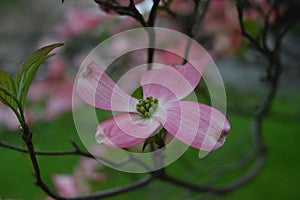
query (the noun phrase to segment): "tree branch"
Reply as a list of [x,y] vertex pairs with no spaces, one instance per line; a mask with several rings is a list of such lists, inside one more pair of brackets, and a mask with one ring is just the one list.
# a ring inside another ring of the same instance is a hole
[[[151,29],[146,29],[149,37],[149,46],[148,50],[147,55],[148,70],[151,70],[154,57],[154,55],[155,49],[150,47],[153,47],[155,44],[155,31]],[[149,17],[147,21],[146,27],[154,27],[157,14],[157,10],[160,0],[153,0],[153,5],[151,9]]]
[[[90,200],[102,198],[111,196],[137,189],[144,186],[148,184],[154,180],[152,176],[148,176],[133,183],[129,185],[119,187],[108,190],[95,193],[77,197],[69,198],[62,197],[51,190],[44,182],[41,176],[39,165],[36,156],[36,152],[34,151],[34,147],[32,141],[32,134],[27,125],[24,125],[21,130],[23,131],[22,137],[23,139],[26,144],[27,148],[27,152],[29,153],[32,164],[34,169],[35,181],[36,185],[37,185],[47,194],[51,197],[52,197],[58,200]],[[2,146],[5,146],[11,149],[23,152],[26,150],[23,149],[14,147],[10,145],[6,144],[2,142]],[[75,145],[75,150],[77,147],[77,145]]]
[[130,2],[130,6],[123,6],[117,3],[112,2],[107,0],[94,0],[97,4],[102,5],[116,12],[121,15],[124,15],[132,17],[138,21],[143,27],[147,26],[147,24],[140,12],[137,10],[134,4],[134,3]]
[[267,51],[260,46],[259,42],[258,42],[246,31],[243,20],[243,9],[242,5],[237,4],[236,6],[237,8],[238,15],[238,19],[241,30],[241,32],[245,38],[249,41],[252,46],[254,46],[254,48],[264,55],[267,55],[268,53]]
[[[35,155],[52,156],[58,156],[75,155],[79,155],[84,156],[90,158],[94,158],[90,153],[86,152],[83,151],[79,149],[74,149],[76,150],[66,151],[59,151],[55,152],[47,151],[34,151]],[[3,141],[0,141],[0,146],[3,147],[20,152],[25,153],[29,153],[29,151],[28,150],[21,147],[15,146],[11,144],[7,143]]]
[[[192,16],[192,22],[190,27],[188,31],[188,35],[189,37],[186,46],[184,55],[185,57],[182,64],[186,64],[188,57],[190,49],[191,44],[192,42],[192,38],[198,39],[196,38],[199,37],[200,29],[200,28],[205,17],[210,4],[210,1],[206,1],[203,8],[201,12],[199,12],[199,6],[201,2],[200,0],[199,1],[195,1],[194,0],[195,4]],[[196,35],[197,34],[199,35]]]

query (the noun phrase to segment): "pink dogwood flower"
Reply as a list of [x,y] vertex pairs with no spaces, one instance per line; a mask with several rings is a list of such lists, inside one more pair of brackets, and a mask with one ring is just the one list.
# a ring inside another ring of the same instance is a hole
[[70,197],[74,196],[78,194],[76,187],[76,185],[74,177],[72,175],[58,174],[53,177],[54,185],[58,188],[59,192],[59,194],[65,197]]
[[140,81],[143,92],[143,99],[139,100],[129,95],[110,79],[108,75],[93,61],[80,71],[77,81],[76,90],[79,97],[92,106],[102,109],[123,112],[115,116],[100,123],[97,128],[96,137],[97,142],[114,147],[123,148],[134,146],[154,134],[163,127],[167,132],[183,142],[195,148],[208,152],[219,148],[224,142],[225,137],[230,129],[229,123],[224,115],[219,111],[207,105],[197,102],[181,100],[191,93],[200,81],[203,67],[200,62],[193,60],[193,64],[189,63],[178,67],[168,67],[153,69],[142,74]]
[[[93,191],[92,187],[93,183],[104,183],[108,179],[108,175],[105,173],[98,170],[104,166],[95,159],[87,158],[82,158],[75,167],[72,174],[55,174],[52,178],[54,186],[58,189],[58,194],[62,196],[67,198],[69,197],[73,197],[77,195],[85,194],[89,193]],[[98,148],[93,151],[100,154],[106,154],[105,148]],[[48,197],[44,200],[54,200],[52,197]]]
[[103,13],[97,12],[97,10],[85,10],[75,9],[67,12],[65,18],[65,23],[60,25],[57,29],[58,29],[59,34],[67,38],[73,37],[78,34],[92,29],[104,22],[107,18]]

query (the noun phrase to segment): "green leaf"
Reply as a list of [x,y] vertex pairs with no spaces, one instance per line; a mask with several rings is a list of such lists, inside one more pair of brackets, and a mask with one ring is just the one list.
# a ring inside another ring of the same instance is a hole
[[4,71],[0,69],[0,101],[11,108],[12,108],[16,113],[18,109],[18,103],[17,99],[16,90],[15,84],[11,77]]
[[53,44],[42,48],[34,52],[32,55],[25,59],[25,60],[20,68],[13,77],[16,84],[17,94],[17,98],[20,103],[21,109],[25,108],[24,107],[25,101],[27,94],[29,88],[35,75],[37,70],[42,63],[49,58],[55,54],[52,54],[48,55],[52,50],[63,45],[64,44],[58,43],[57,44]]

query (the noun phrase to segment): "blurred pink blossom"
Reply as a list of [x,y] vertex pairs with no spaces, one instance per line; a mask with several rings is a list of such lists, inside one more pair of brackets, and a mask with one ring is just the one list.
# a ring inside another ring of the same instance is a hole
[[130,17],[123,17],[115,16],[111,16],[110,19],[111,23],[115,25],[113,25],[109,26],[108,29],[111,34],[117,34],[121,32],[129,29],[138,27],[139,25],[139,23],[134,19]]
[[77,9],[75,10],[71,10],[66,13],[66,22],[58,27],[58,31],[62,36],[67,37],[71,37],[84,31],[90,30],[94,28],[101,23],[105,21],[107,17],[96,10],[90,10],[92,9],[86,10],[81,10]]
[[[12,110],[7,106],[1,103],[0,104],[0,124],[5,128],[9,130],[17,130],[20,124],[16,116]],[[27,110],[25,110],[24,113],[26,121],[30,126],[36,122],[36,118]]]
[[[260,10],[255,9],[253,8],[249,9],[245,9],[244,14],[245,12],[245,19],[256,20],[259,18],[265,17],[267,14],[271,6],[268,0],[254,0],[250,2],[252,5],[256,5],[257,8],[260,8]],[[276,13],[277,11],[280,16],[283,13],[284,9],[285,8],[281,6],[272,10],[269,16],[269,23],[272,24],[276,21]],[[264,16],[261,16],[262,15]]]
[[91,188],[89,182],[89,181],[104,182],[107,178],[106,174],[96,172],[96,170],[100,168],[102,166],[99,161],[89,158],[84,158],[80,160],[79,165],[75,167],[74,172],[73,174],[58,174],[53,177],[53,182],[55,186],[58,190],[59,195],[63,196],[64,197],[72,197],[77,195],[86,193],[91,192]]
[[212,0],[210,4],[203,22],[203,28],[201,34],[211,37],[213,42],[212,46],[212,50],[217,54],[225,56],[233,53],[241,47],[242,41],[242,35],[241,35],[236,7],[233,1]]
[[2,124],[6,128],[10,130],[16,130],[18,127],[20,123],[18,122],[17,118],[11,109],[5,105],[1,103],[0,104],[0,124]]
[[73,176],[75,180],[76,184],[77,191],[79,191],[81,193],[86,193],[91,192],[91,188],[88,182],[89,181],[99,182],[103,182],[107,180],[107,178],[108,178],[106,174],[97,172],[97,168],[98,169],[103,166],[102,165],[100,162],[94,159],[87,158],[83,158],[82,160],[81,158],[79,165],[75,168]]
[[[75,167],[72,174],[57,174],[53,176],[53,181],[54,185],[57,189],[60,196],[67,197],[73,197],[77,195],[88,193],[92,192],[92,188],[90,184],[92,180],[92,182],[102,183],[106,181],[108,177],[107,174],[97,171],[103,167],[103,166],[100,162],[94,159],[88,158],[81,158],[78,163]],[[98,149],[92,148],[97,152],[103,154],[105,149],[101,148],[96,148]],[[47,200],[53,199],[48,197]]]
[[54,184],[58,190],[59,195],[63,196],[64,197],[70,197],[74,196],[78,194],[76,187],[76,185],[74,177],[72,175],[58,174],[54,176],[53,179]]
[[214,39],[213,50],[218,54],[220,54],[224,56],[231,55],[237,51],[241,46],[243,38],[243,36],[239,33],[241,32],[237,30],[235,31],[230,32],[230,34],[217,34]]
[[[200,34],[212,38],[213,44],[213,51],[221,55],[229,55],[237,51],[241,47],[242,41],[242,37],[240,28],[238,20],[238,15],[236,7],[234,1],[214,0],[211,0],[208,10],[203,22],[203,26],[202,30]],[[243,20],[247,20],[260,22],[259,24],[264,24],[264,18],[270,8],[270,6],[267,0],[254,0],[249,2],[261,9],[260,11],[254,6],[249,7],[244,9],[244,13]],[[269,21],[272,25],[276,19],[275,12],[271,12]],[[279,8],[279,13],[283,12],[283,8]]]
[[74,81],[72,77],[69,77],[66,71],[66,67],[67,65],[66,61],[62,58],[57,56],[57,57],[52,58],[48,68],[48,73],[45,79],[41,81],[37,81],[33,83],[29,91],[28,100],[33,104],[42,104],[44,108],[40,113],[34,113],[38,114],[40,119],[45,120],[50,120],[61,114],[66,112],[72,110],[72,99],[73,85]]
[[234,3],[232,1],[216,0],[211,0],[211,2],[206,13],[203,23],[203,28],[204,34],[210,35],[230,31],[234,29],[238,29],[239,27],[236,8]]
[[191,14],[193,12],[194,8],[195,5],[193,0],[173,0],[171,3],[170,7],[171,11],[176,12],[174,13],[184,14],[182,15]]

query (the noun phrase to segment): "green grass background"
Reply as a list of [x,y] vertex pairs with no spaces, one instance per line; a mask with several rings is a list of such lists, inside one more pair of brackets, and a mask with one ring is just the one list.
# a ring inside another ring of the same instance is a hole
[[[300,176],[299,170],[300,166],[300,123],[297,117],[299,97],[287,98],[286,94],[281,96],[275,100],[271,114],[264,123],[264,136],[268,149],[268,153],[265,166],[259,175],[250,183],[238,189],[224,197],[217,197],[198,193],[194,193],[178,187],[170,185],[164,182],[157,181],[145,188],[117,196],[109,199],[135,199],[139,198],[154,199],[222,199],[237,200],[241,199],[248,200],[256,199],[260,200],[269,199],[286,199],[295,200],[300,198],[299,184]],[[196,150],[192,149],[186,152],[184,156],[167,168],[168,172],[173,175],[182,178],[195,182],[209,182],[213,174],[222,167],[231,162],[239,155],[248,151],[251,144],[251,138],[247,129],[249,122],[249,117],[241,116],[229,111],[228,116],[231,123],[232,129],[225,145],[219,150],[210,154],[207,158],[200,160],[198,159]],[[34,180],[32,174],[32,167],[29,158],[24,154],[6,149],[0,147],[0,196],[4,199],[18,199],[27,200],[44,199],[46,196],[39,188],[34,185]],[[38,124],[32,128],[36,149],[45,150],[67,150],[73,148],[70,144],[70,139],[74,140],[81,144],[76,132],[71,114],[66,114],[49,123]],[[78,156],[65,156],[61,157],[49,156],[38,156],[43,177],[48,184],[52,187],[51,177],[55,174],[60,173],[72,173],[73,168],[78,161]],[[108,174],[108,181],[94,186],[95,189],[99,190],[129,183],[134,179],[143,175],[122,173],[112,169],[105,168],[101,170]],[[11,132],[2,130],[0,134],[0,139],[14,144],[22,146],[21,136],[19,132]],[[244,173],[247,167],[227,172],[219,177],[215,182],[218,184],[231,179]]]

